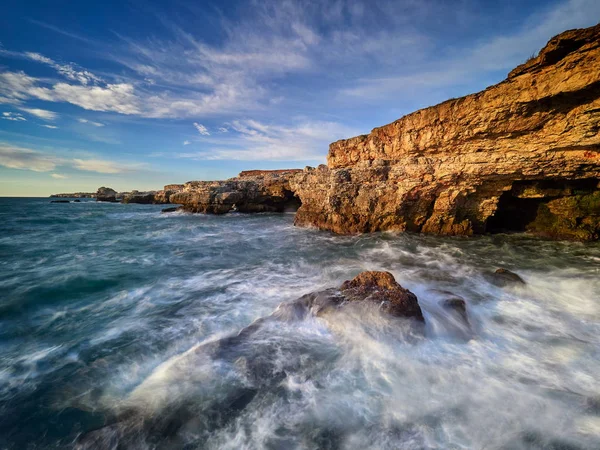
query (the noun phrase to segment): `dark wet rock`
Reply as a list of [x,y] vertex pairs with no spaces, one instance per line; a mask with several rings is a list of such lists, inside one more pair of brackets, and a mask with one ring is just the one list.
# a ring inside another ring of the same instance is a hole
[[511,285],[522,285],[526,284],[524,280],[517,274],[507,269],[499,268],[492,274],[488,278],[491,283],[501,287]]
[[600,396],[596,396],[592,397],[589,397],[585,399],[585,408],[587,412],[591,414],[600,416]]
[[51,200],[50,203],[70,203],[70,201],[68,200]]
[[72,202],[77,203],[82,202],[78,199],[76,199]]
[[110,188],[106,187],[101,187],[97,190],[96,195],[96,201],[109,202],[117,202],[117,192],[114,190]]
[[459,297],[452,297],[440,301],[440,305],[445,309],[455,314],[461,318],[465,323],[469,323],[467,312],[466,304],[465,300]]
[[409,317],[424,321],[423,315],[416,296],[411,292],[398,284],[391,273],[379,271],[371,271],[367,272],[363,272],[350,281],[345,281],[340,288],[341,295],[348,301],[367,301],[376,303],[381,305],[382,310],[396,317]]
[[181,208],[179,207],[168,207],[170,208],[165,208],[161,210],[161,213],[170,213],[178,211]]

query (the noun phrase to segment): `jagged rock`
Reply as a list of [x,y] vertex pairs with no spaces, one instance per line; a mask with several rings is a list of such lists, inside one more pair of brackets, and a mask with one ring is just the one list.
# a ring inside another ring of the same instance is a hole
[[340,288],[340,292],[346,301],[368,301],[380,304],[382,310],[394,316],[401,317],[411,317],[424,322],[424,320],[421,309],[418,303],[417,298],[414,294],[397,283],[392,274],[388,272],[376,271],[371,271],[367,272],[362,272],[353,279],[349,281],[345,281]]
[[506,80],[481,92],[420,110],[364,135],[330,144],[327,167],[307,168],[290,179],[290,187],[302,200],[294,222],[300,226],[314,226],[340,233],[370,232],[384,230],[410,231],[450,235],[468,235],[487,232],[526,231],[550,237],[585,240],[598,239],[600,233],[600,25],[588,29],[567,31],[552,39],[539,55],[511,72]]
[[110,188],[105,187],[101,187],[97,190],[96,195],[96,201],[111,202],[117,202],[117,192],[114,190]]
[[499,268],[489,277],[490,281],[494,284],[498,286],[515,285],[522,284],[522,285],[526,284],[524,280],[517,274],[507,269]]
[[192,181],[185,184],[182,190],[170,195],[169,202],[183,205],[184,210],[197,213],[203,213],[222,214],[234,211],[245,212],[282,212],[288,210],[296,210],[300,203],[290,187],[289,180],[298,172],[294,170],[285,170],[283,171],[249,171],[241,174],[242,176],[223,181]]

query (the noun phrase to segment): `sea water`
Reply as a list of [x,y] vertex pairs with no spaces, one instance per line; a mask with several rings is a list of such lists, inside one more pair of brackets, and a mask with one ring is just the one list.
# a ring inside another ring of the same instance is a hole
[[[0,449],[66,448],[349,449],[600,449],[600,245],[595,243],[551,242],[524,235],[499,235],[468,238],[455,238],[387,233],[347,236],[293,226],[293,214],[222,215],[161,214],[161,206],[82,202],[53,204],[47,199],[0,199]],[[389,318],[375,307],[346,308],[335,314],[290,321],[266,320],[277,307],[308,293],[337,286],[364,270],[389,270],[399,283],[417,295],[427,321],[424,330],[415,331],[409,320]],[[442,295],[464,298],[467,306],[468,324],[458,321],[438,305]],[[527,284],[496,286],[489,274],[501,266],[519,274]]]

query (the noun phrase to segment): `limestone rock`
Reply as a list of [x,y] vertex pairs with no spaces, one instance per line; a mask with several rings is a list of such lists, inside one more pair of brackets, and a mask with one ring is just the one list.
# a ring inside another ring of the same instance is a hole
[[330,147],[327,166],[306,169],[290,179],[290,188],[302,201],[294,222],[300,226],[314,226],[339,233],[350,233],[392,230],[454,235],[507,231],[526,231],[550,237],[586,240],[598,239],[600,229],[600,25],[585,29],[567,31],[552,39],[536,57],[512,71],[506,80],[483,91],[414,112],[388,125],[375,129],[369,134],[335,142]]
[[363,272],[350,281],[345,281],[340,288],[340,292],[346,301],[369,301],[381,305],[381,309],[385,312],[397,317],[410,317],[424,322],[423,315],[416,296],[411,292],[398,284],[391,273],[379,271],[371,271],[367,272]]
[[110,188],[106,187],[101,187],[97,190],[96,195],[96,201],[111,202],[117,202],[117,192],[114,190]]
[[250,171],[243,173],[238,177],[223,181],[193,181],[186,183],[180,191],[170,195],[169,202],[183,205],[183,209],[190,212],[221,214],[235,211],[247,213],[258,212],[283,212],[287,210],[296,210],[299,205],[299,201],[290,187],[290,179],[294,177],[297,172],[293,170],[285,171]]

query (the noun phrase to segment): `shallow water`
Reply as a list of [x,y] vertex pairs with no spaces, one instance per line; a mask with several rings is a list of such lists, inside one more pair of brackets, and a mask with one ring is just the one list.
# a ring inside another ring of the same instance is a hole
[[[292,214],[206,216],[160,213],[161,206],[92,203],[49,204],[48,199],[0,199],[0,448],[70,448],[77,445],[135,448],[324,449],[599,449],[600,440],[600,245],[545,241],[521,235],[469,238],[445,238],[385,233],[350,237],[294,227]],[[388,270],[419,298],[427,324],[422,333],[407,320],[387,318],[372,306],[351,307],[327,316],[284,320],[271,317],[234,338],[243,328],[306,293],[336,286],[364,270]],[[467,304],[469,327],[440,308],[441,290],[463,297]],[[527,282],[523,285],[496,287],[486,275],[500,266],[515,271]]]

